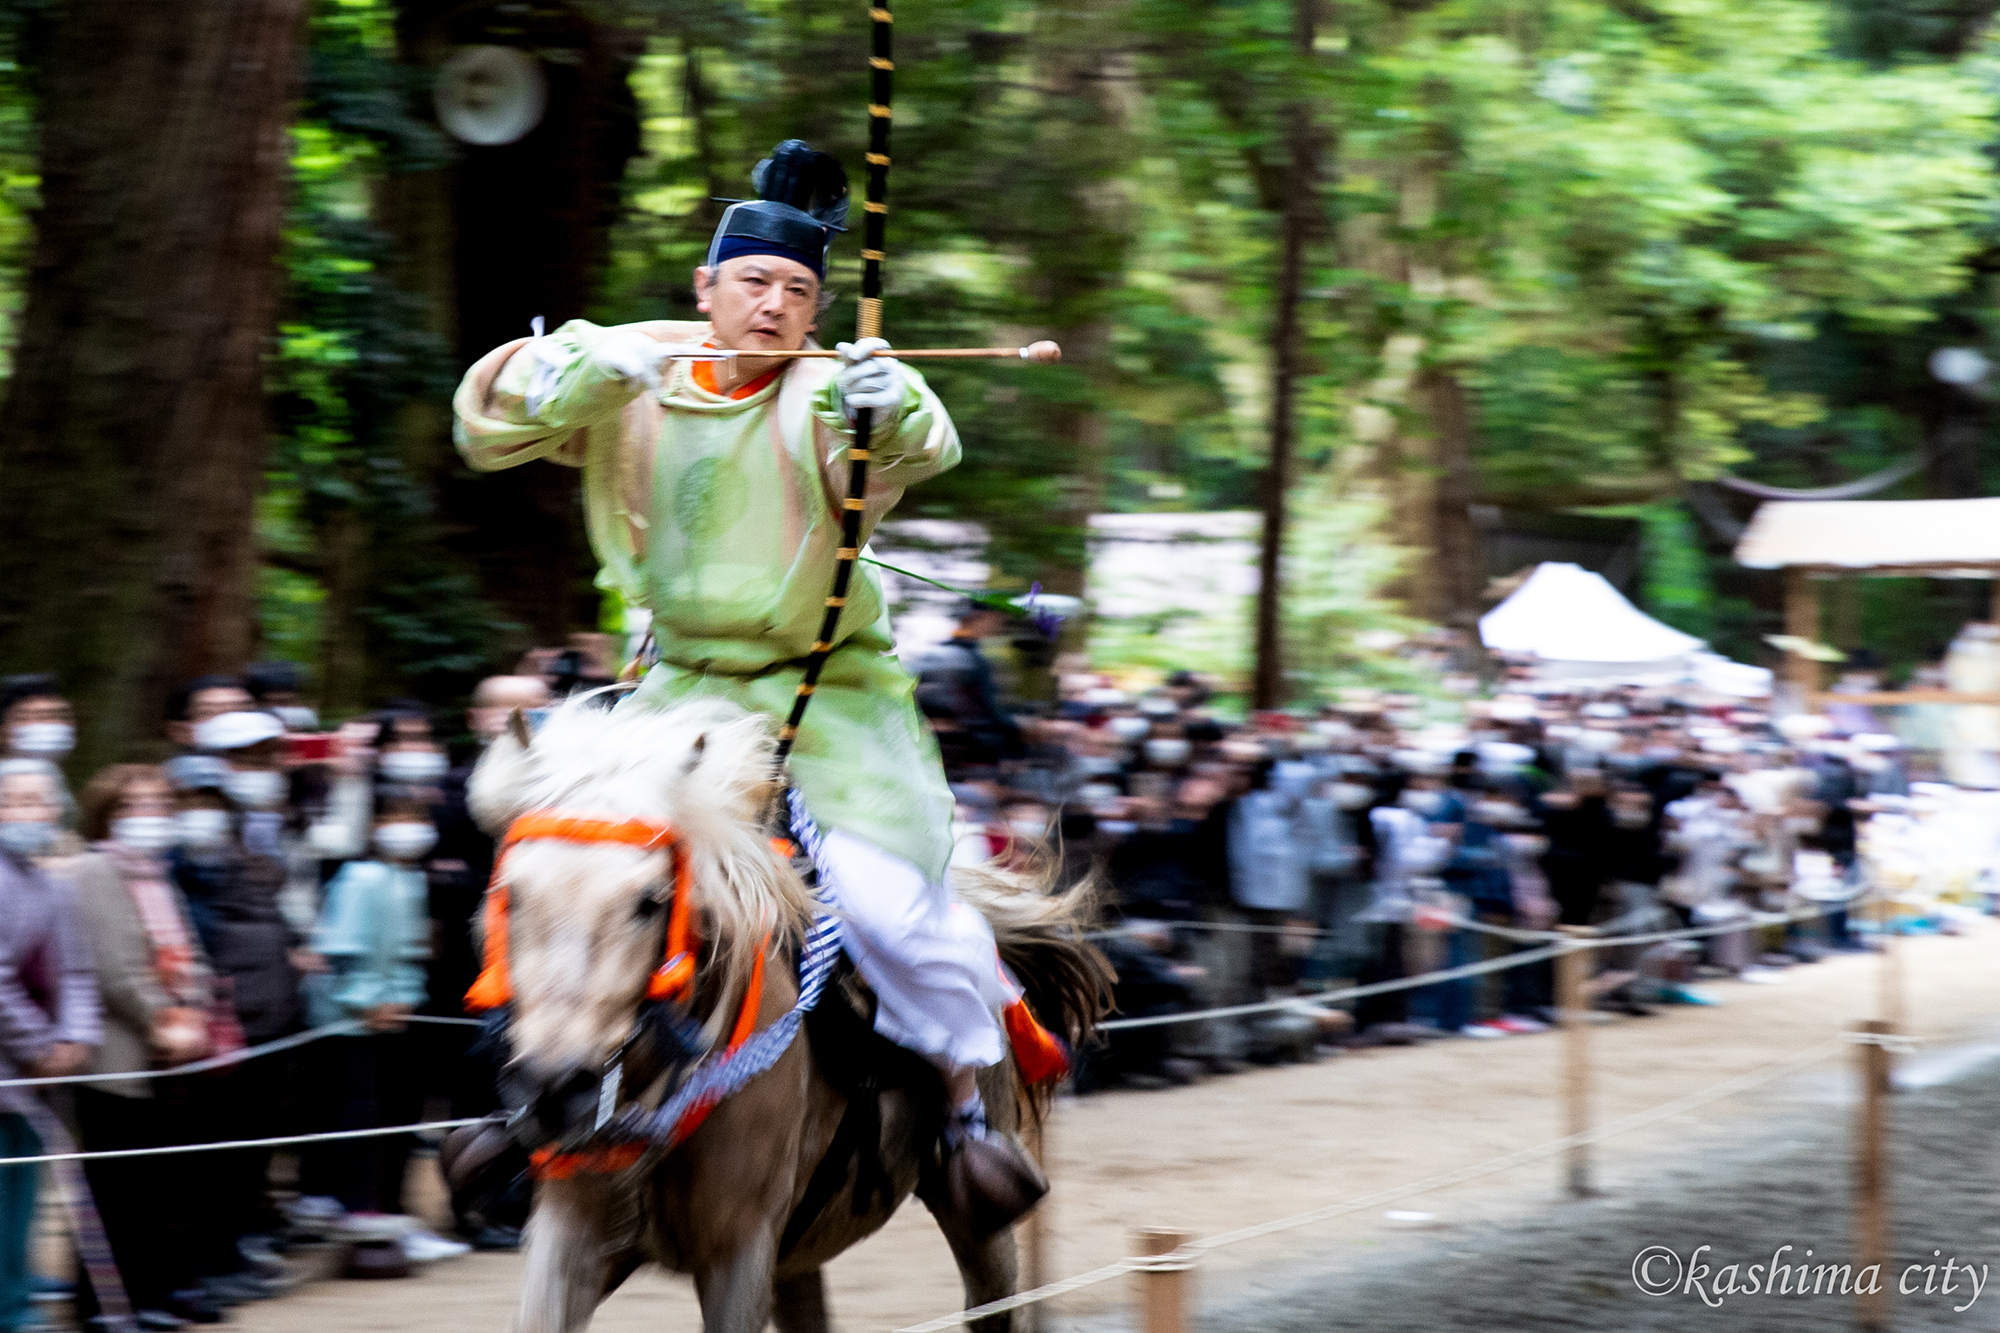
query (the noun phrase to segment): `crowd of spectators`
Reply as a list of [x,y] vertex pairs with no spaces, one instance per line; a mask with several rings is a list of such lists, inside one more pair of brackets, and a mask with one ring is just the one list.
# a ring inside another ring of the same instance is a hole
[[[982,643],[1007,629],[1005,617],[975,607],[953,639],[921,656],[917,701],[934,724],[958,800],[956,860],[1048,865],[1064,886],[1098,883],[1121,1016],[1163,1015],[1417,975],[1534,946],[1549,927],[1723,926],[1705,940],[1599,952],[1596,1002],[1640,1015],[1665,1002],[1703,1002],[1702,975],[1757,979],[1858,943],[1839,904],[1855,889],[1856,816],[1908,789],[1903,753],[1866,720],[1774,719],[1752,703],[1692,701],[1649,690],[1517,690],[1445,706],[1413,696],[1356,690],[1321,708],[1228,719],[1205,680],[1183,671],[1137,691],[1059,662],[1051,701],[1006,705]],[[511,713],[600,681],[588,651],[536,652],[513,674],[483,681],[462,719],[402,699],[328,729],[303,700],[296,668],[278,662],[185,682],[169,699],[158,764],[114,764],[72,788],[65,775],[77,723],[59,680],[44,675],[0,679],[0,1078],[109,1075],[50,1094],[0,1087],[0,1157],[41,1152],[54,1114],[85,1150],[116,1150],[394,1125],[492,1110],[496,1074],[472,1027],[421,1021],[455,1017],[477,968],[472,933],[495,850],[465,809],[469,768]],[[310,1144],[279,1159],[257,1148],[91,1161],[89,1191],[141,1327],[173,1330],[283,1289],[283,1249],[301,1237],[344,1239],[375,1272],[518,1243],[528,1201],[517,1190],[457,1219],[455,1239],[426,1229],[405,1193],[413,1135]],[[1078,1087],[1172,1082],[1330,1046],[1531,1034],[1553,1021],[1548,963],[1373,995],[1316,1019],[1291,1011],[1129,1030],[1081,1055]],[[74,1284],[28,1265],[39,1169],[0,1167],[0,1333],[37,1328],[34,1295],[72,1296],[85,1319],[99,1308],[87,1273]],[[343,1033],[192,1077],[129,1077],[175,1068],[338,1022]],[[1813,922],[1766,929],[1749,915],[1806,898],[1827,906]]]
[[[579,680],[573,653],[537,655],[526,674],[482,681],[462,722],[403,699],[327,730],[301,698],[297,668],[281,661],[187,681],[168,700],[160,763],[107,766],[72,791],[63,766],[76,741],[76,717],[59,681],[45,674],[0,679],[0,1078],[112,1075],[48,1092],[0,1087],[0,1156],[46,1152],[52,1125],[92,1152],[397,1125],[494,1109],[494,1073],[470,1026],[422,1023],[423,1016],[462,1017],[460,999],[476,972],[471,929],[493,863],[493,843],[468,817],[463,792],[471,764],[516,707],[536,708]],[[89,1161],[88,1189],[139,1326],[155,1331],[223,1320],[229,1307],[277,1294],[287,1273],[279,1252],[302,1237],[352,1241],[357,1262],[380,1274],[469,1252],[517,1247],[527,1201],[516,1194],[458,1220],[457,1240],[417,1222],[404,1188],[414,1136],[396,1135],[310,1144],[282,1163],[290,1189],[274,1193],[271,1150],[239,1149]],[[40,1167],[0,1167],[0,1333],[42,1327],[35,1297],[71,1298],[86,1321],[100,1310],[87,1265],[76,1283],[28,1264]],[[344,1030],[284,1052],[187,1076],[116,1078],[172,1069],[334,1023]]]
[[[1120,1015],[1172,1014],[1412,976],[1540,946],[1554,927],[1591,927],[1613,935],[1690,926],[1719,927],[1703,939],[1595,951],[1594,1003],[1638,1016],[1667,1003],[1714,1003],[1703,978],[1777,979],[1776,970],[1862,947],[1841,903],[1859,891],[1855,825],[1876,800],[1908,793],[1907,755],[1861,711],[1843,730],[1816,716],[1773,717],[1763,701],[1690,698],[1659,689],[1536,686],[1503,679],[1494,698],[1439,701],[1362,689],[1320,708],[1225,718],[1203,679],[1183,671],[1136,690],[1082,668],[1057,672],[1053,702],[1004,707],[980,643],[994,625],[975,610],[952,642],[920,656],[919,698],[935,724],[958,798],[959,860],[1047,858],[1065,884],[1094,879],[1110,924],[1101,943],[1117,967]],[[1438,1037],[1491,1039],[1542,1031],[1554,1021],[1552,966],[1547,961],[1365,998],[1315,1023],[1295,1012],[1133,1029],[1093,1052],[1081,1083],[1159,1084],[1327,1046],[1402,1044]],[[1791,926],[1760,926],[1752,914],[1816,903],[1818,915]]]

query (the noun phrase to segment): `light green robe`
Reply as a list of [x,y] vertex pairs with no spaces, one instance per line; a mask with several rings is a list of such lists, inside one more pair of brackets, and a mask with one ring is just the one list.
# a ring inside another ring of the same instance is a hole
[[[598,584],[651,611],[661,659],[626,704],[659,708],[694,697],[721,697],[782,721],[788,712],[821,620],[835,565],[851,435],[834,387],[837,360],[802,360],[747,399],[733,400],[698,388],[686,362],[670,362],[661,394],[640,393],[590,356],[609,329],[574,320],[543,339],[510,342],[471,368],[454,398],[458,449],[475,470],[498,470],[541,458],[582,468],[588,526],[601,567]],[[857,566],[836,642],[790,759],[792,777],[819,823],[868,839],[940,882],[949,858],[952,802],[934,740],[914,704],[914,682],[895,659],[885,598],[874,570]],[[951,420],[923,379],[906,365],[904,403],[875,424],[863,541],[909,486],[955,466],[961,451]],[[710,334],[707,324],[658,321],[626,326],[668,342],[700,342]]]

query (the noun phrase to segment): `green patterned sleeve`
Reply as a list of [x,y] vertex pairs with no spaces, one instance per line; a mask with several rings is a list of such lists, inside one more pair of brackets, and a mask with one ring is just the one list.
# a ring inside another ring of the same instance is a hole
[[641,389],[618,373],[597,363],[590,353],[614,330],[574,319],[545,337],[519,340],[488,354],[469,370],[454,397],[454,438],[463,457],[476,470],[493,471],[540,459],[581,467],[583,460],[577,432],[615,418]]

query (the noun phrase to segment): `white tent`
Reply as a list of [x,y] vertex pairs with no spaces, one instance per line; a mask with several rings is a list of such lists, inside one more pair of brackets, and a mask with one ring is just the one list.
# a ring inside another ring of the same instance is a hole
[[1706,646],[1702,640],[1667,626],[1637,609],[1602,576],[1572,563],[1542,562],[1516,591],[1479,620],[1481,640],[1489,650],[1566,663],[1679,665]]
[[1771,693],[1771,671],[1735,662],[1706,650],[1704,641],[1663,624],[1637,609],[1603,577],[1571,563],[1545,562],[1537,566],[1522,586],[1478,622],[1483,644],[1495,652],[1537,658],[1536,675],[1548,687],[1625,684],[1691,688],[1704,695],[1731,698],[1761,697]]

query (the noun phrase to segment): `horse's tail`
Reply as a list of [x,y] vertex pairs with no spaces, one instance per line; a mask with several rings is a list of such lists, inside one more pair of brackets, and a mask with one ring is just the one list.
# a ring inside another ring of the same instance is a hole
[[1085,936],[1096,915],[1097,885],[1089,878],[1064,892],[1052,892],[1052,875],[1044,871],[1016,871],[990,866],[954,867],[951,880],[960,898],[982,913],[991,926],[1001,958],[1021,984],[1034,1017],[1066,1039],[1073,1050],[1092,1037],[1098,1020],[1110,1010],[1115,973],[1101,952]]

